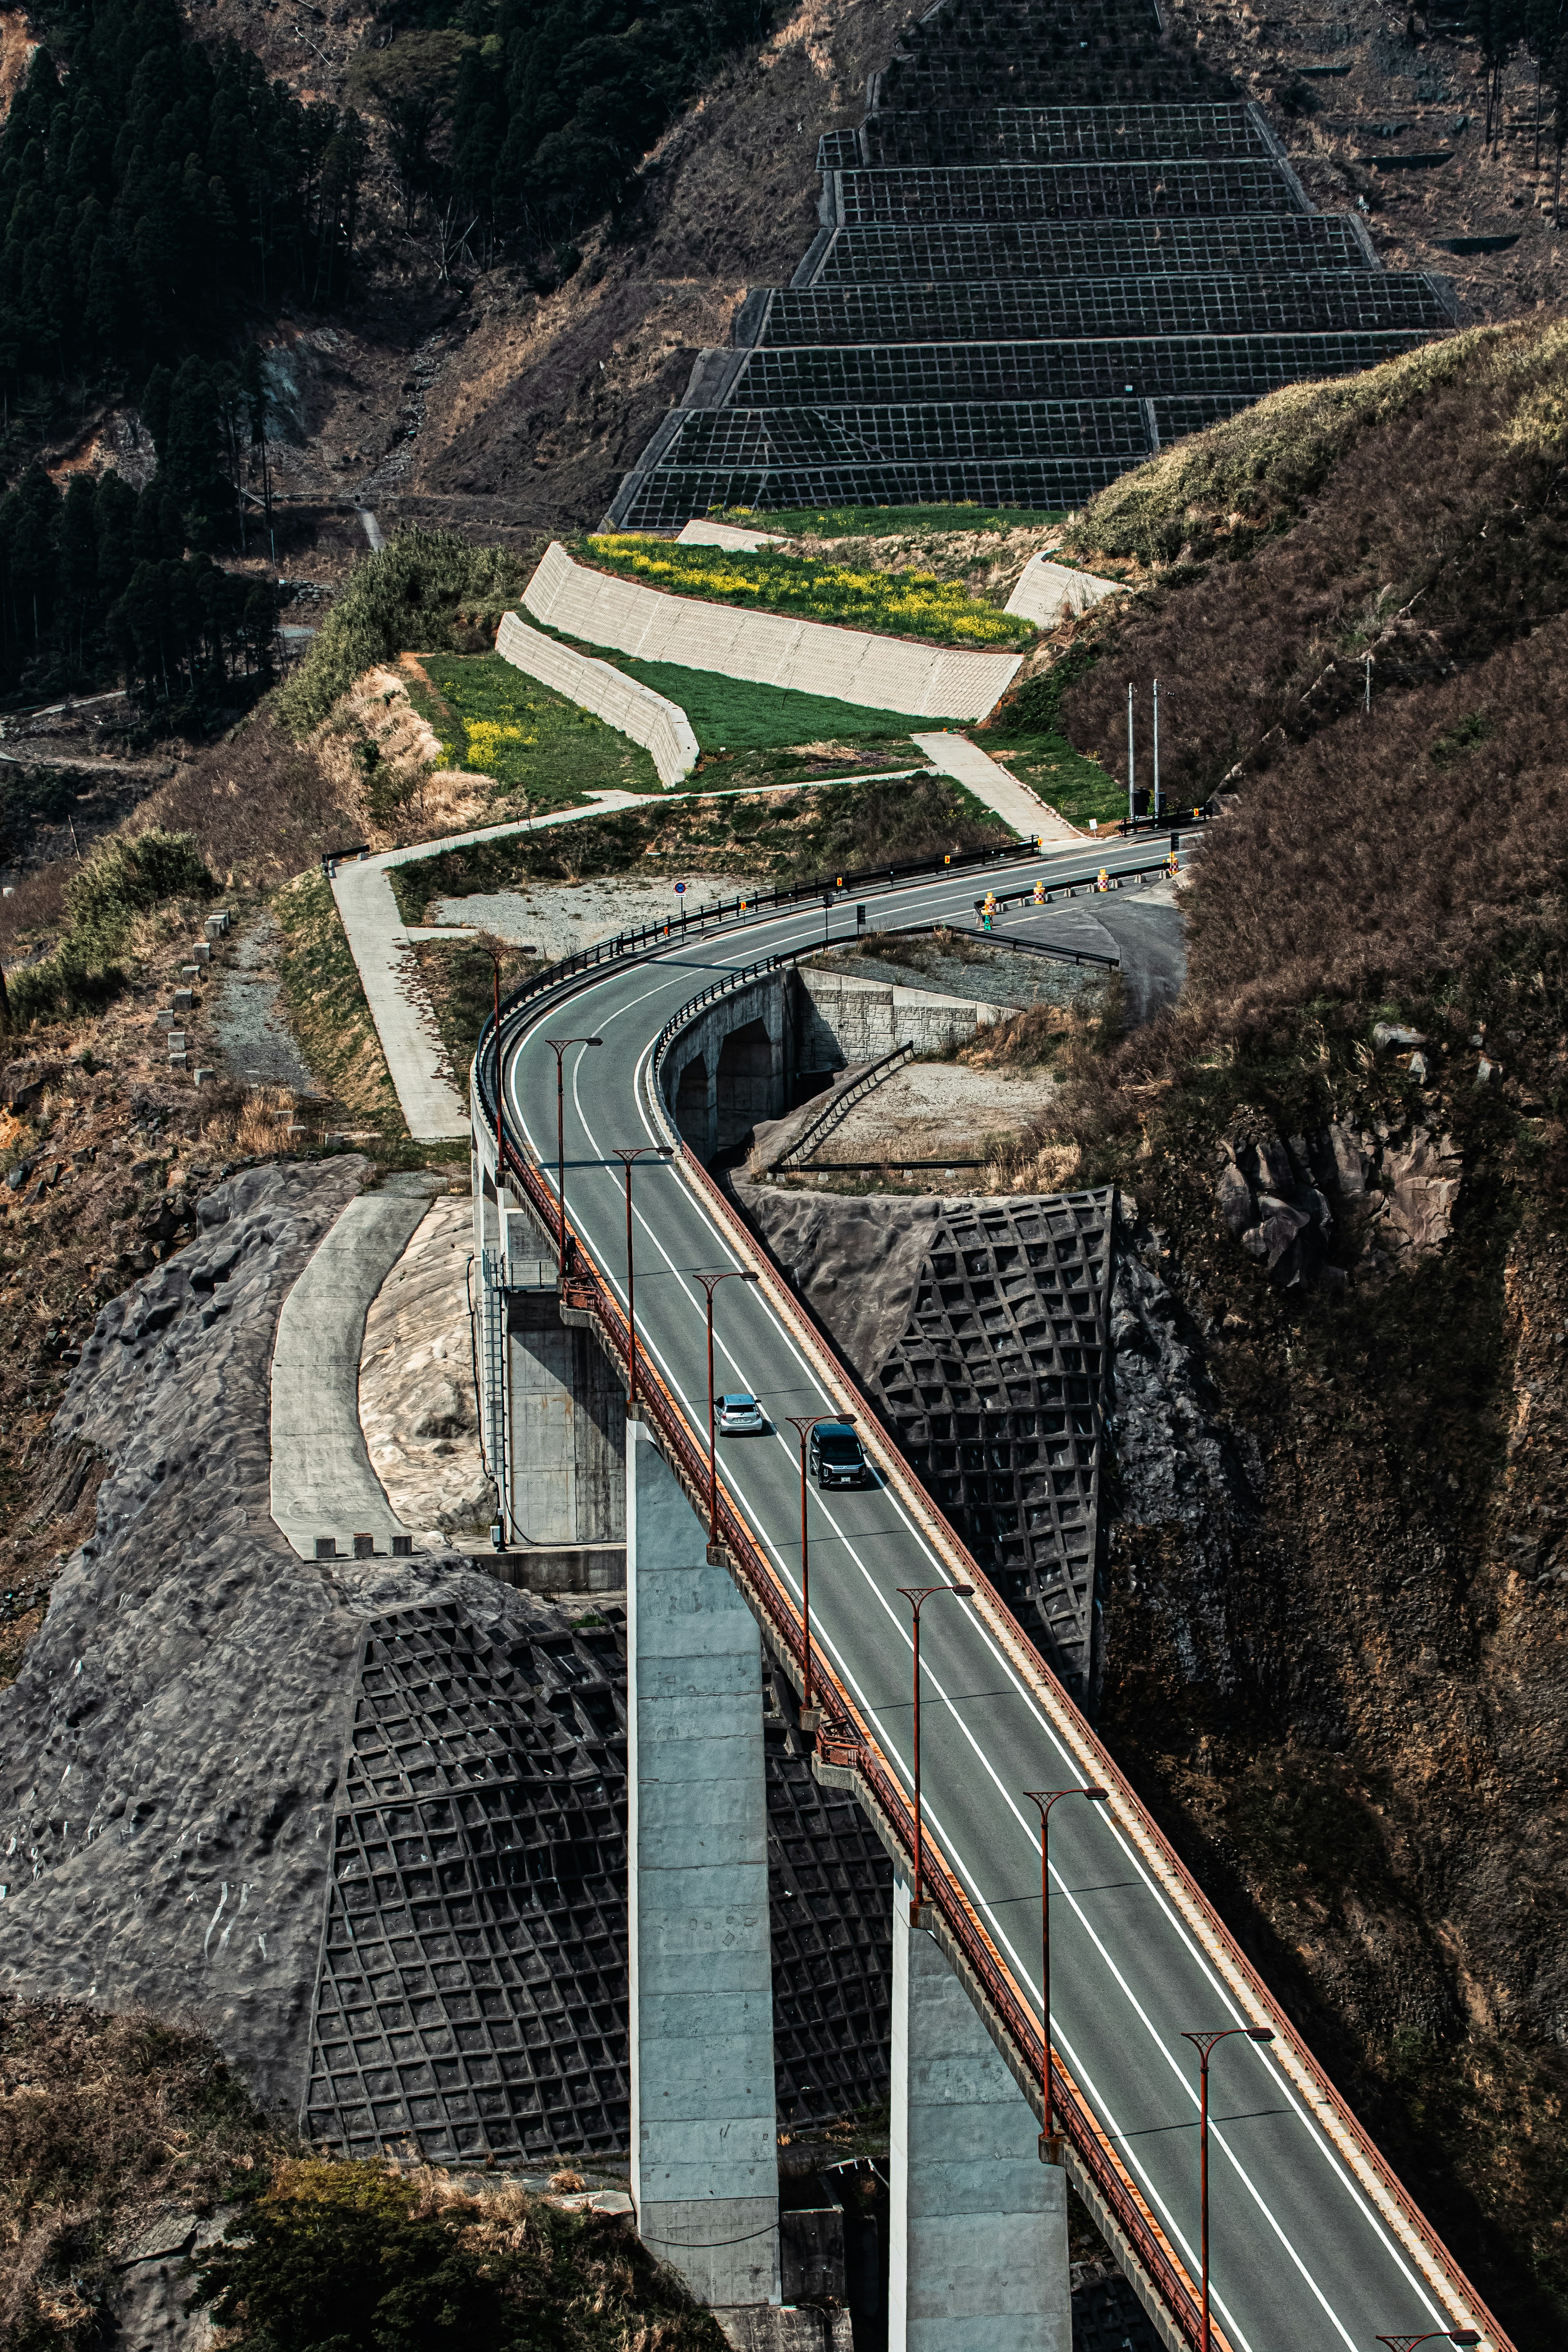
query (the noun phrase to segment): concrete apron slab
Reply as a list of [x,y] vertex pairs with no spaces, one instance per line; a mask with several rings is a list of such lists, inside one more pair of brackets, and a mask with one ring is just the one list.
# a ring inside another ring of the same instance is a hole
[[890,2235],[888,2352],[1071,2352],[1072,2337],[1065,2170],[1039,2161],[1037,2121],[934,1938],[909,1926],[910,1886],[896,1874],[893,1891],[893,1961],[889,2158]]
[[632,2189],[642,2241],[710,2306],[773,2305],[779,2302],[777,2158],[761,1645],[757,1626],[723,1567],[707,1563],[705,1533],[643,1423],[627,1423],[627,1700]]
[[950,732],[914,735],[911,739],[941,770],[961,782],[1024,838],[1080,842],[1083,837],[968,739]]
[[[448,1075],[447,1056],[438,1039],[432,1005],[411,952],[414,939],[472,935],[462,929],[441,931],[405,926],[386,872],[389,867],[472,845],[513,835],[534,828],[525,820],[475,830],[342,864],[331,876],[335,899],[408,1131],[417,1142],[454,1139],[468,1133],[468,1103]],[[594,793],[591,804],[536,821],[539,827],[585,819],[636,803],[638,796],[615,789]]]
[[425,1199],[375,1192],[351,1202],[322,1240],[285,1299],[279,1320],[270,1371],[271,1517],[300,1558],[314,1558],[317,1538],[331,1535],[350,1553],[353,1534],[371,1534],[379,1552],[390,1553],[393,1538],[405,1534],[370,1465],[358,1413],[359,1370],[367,1308],[424,1217]]

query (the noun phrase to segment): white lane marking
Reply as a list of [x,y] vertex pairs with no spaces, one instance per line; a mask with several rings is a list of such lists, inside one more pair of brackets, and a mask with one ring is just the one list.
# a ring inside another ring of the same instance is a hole
[[[1085,1914],[1079,1900],[1053,1872],[1086,1935],[1124,1999],[1196,2112],[1197,2096],[1177,2055],[1163,2038]],[[1211,2123],[1211,2139],[1219,2147],[1346,2346],[1348,2352],[1356,2352],[1353,2342],[1219,2126]],[[925,1675],[939,1705],[949,1707],[968,1742],[1026,1836],[1028,1828],[1013,1796],[998,1776],[957,1702],[951,1698],[939,1675],[928,1666]],[[911,1636],[824,1497],[818,1495],[819,1508],[906,1648],[912,1654]],[[1114,2136],[1123,2146],[1162,2216],[1191,2261],[1194,2252],[1178,2227],[1164,2197],[1159,2192],[1114,2118],[1114,2112],[1097,2091],[1089,2093]],[[912,1786],[912,1769],[906,1763],[895,1731],[884,1720],[883,1710],[868,1701],[858,1678],[845,1663],[847,1676],[892,1755],[899,1775]],[[695,1292],[678,1269],[663,1242],[638,1212],[634,1202],[634,1220],[640,1224],[705,1325],[705,1306],[699,1306]],[[981,1896],[980,1903],[1027,1988],[1037,1999],[1039,1991],[989,1900]],[[979,1885],[976,1875],[962,1859],[963,1849],[942,1826],[941,1809],[927,1805],[933,1827],[963,1878],[972,1887]],[[745,1488],[733,1458],[726,1464],[726,1480],[753,1527],[763,1526],[763,1515]],[[603,1150],[584,1109],[578,1087],[583,1065],[581,1053],[574,1072],[573,1100],[581,1129],[592,1150],[603,1160]],[[697,1409],[679,1384],[662,1349],[644,1338],[666,1378],[690,1412]],[[1242,2352],[1251,2352],[1250,2342],[1211,2283],[1211,2291]],[[745,1372],[729,1347],[716,1337],[715,1351],[730,1363],[737,1380],[745,1381]],[[780,1548],[769,1539],[768,1549],[774,1552],[787,1584],[799,1599],[797,1580],[790,1572]],[[773,1435],[794,1467],[795,1451],[776,1428]],[[828,1637],[824,1643],[836,1659],[841,1656],[838,1642]],[[897,1496],[891,1497],[900,1517],[904,1516]],[[716,1227],[720,1239],[728,1245],[728,1236]],[[612,1276],[612,1287],[618,1291],[622,1285]],[[732,1262],[738,1263],[731,1245],[728,1252]],[[700,1409],[706,1412],[706,1396]]]
[[[1290,2108],[1328,2168],[1337,2186],[1349,2190],[1352,2201],[1390,2257],[1435,2317],[1440,2315],[1437,2305],[1432,2302],[1426,2283],[1412,2272],[1400,2249],[1390,2239],[1380,2216],[1371,2210],[1353,2171],[1341,2158],[1318,2120],[1307,2108],[1282,2071],[1269,2063],[1270,2077],[1283,2090]],[[1143,1862],[1112,1815],[1105,1821],[1127,1861],[1131,1864],[1148,1893],[1152,1894],[1164,1917],[1203,1974],[1206,1975],[1232,2018],[1241,2022],[1241,2014],[1231,1990],[1219,1976],[1207,1954],[1195,1941],[1186,1922],[1174,1912],[1163,1889],[1154,1882]],[[977,1617],[971,1621],[979,1628],[984,1644],[1034,1717],[1037,1727],[1073,1770],[1079,1769],[1079,1760],[1066,1745],[1035,1696],[1023,1683],[984,1622]],[[1253,2196],[1337,2329],[1349,2346],[1352,2341],[1268,2210],[1257,2189],[1216,2129],[1215,2135]],[[868,1586],[879,1601],[890,1623],[901,1633],[906,1648],[910,1647],[909,1636],[829,1508],[823,1505],[824,1513]],[[820,1379],[779,1317],[771,1301],[763,1293],[762,1301],[777,1337],[805,1375],[808,1385],[820,1392]],[[928,1538],[909,1517],[901,1500],[891,1488],[883,1487],[911,1539],[946,1580],[945,1564],[940,1561]],[[909,1776],[894,1741],[882,1726],[879,1711],[866,1699],[858,1679],[849,1669],[837,1642],[828,1643],[830,1653],[838,1658],[868,1712],[879,1724],[894,1752],[900,1776],[908,1781]],[[651,1139],[655,1131],[645,1103],[642,1076],[651,1054],[651,1045],[643,1049],[633,1073],[634,1095],[647,1136]],[[633,1209],[636,1221],[655,1244],[693,1307],[705,1319],[705,1308],[700,1308],[694,1293],[681,1277],[659,1239],[638,1210]],[[731,1239],[709,1214],[703,1203],[683,1189],[682,1199],[697,1209],[710,1227],[731,1262],[738,1264]],[[963,1731],[999,1789],[1003,1787],[968,1722],[954,1703],[943,1695],[943,1702],[952,1707]],[[697,1408],[680,1387],[662,1350],[650,1343],[650,1350],[689,1412],[696,1416]],[[1140,2008],[1137,2013],[1167,2061],[1184,2082],[1179,2064]],[[662,992],[662,985],[615,1008],[607,1019],[613,1020]],[[791,1576],[780,1548],[763,1534],[769,1550],[773,1552],[787,1583],[795,1590],[795,1580]],[[526,1134],[527,1123],[519,1100],[515,1083],[516,1062],[514,1058],[510,1092],[520,1125]],[[583,1112],[574,1073],[574,1103],[584,1133],[594,1141],[593,1133]],[[727,1345],[716,1341],[716,1352],[721,1352],[740,1380],[745,1375]],[[745,1503],[746,1515],[758,1533],[763,1531],[763,1517],[749,1499]],[[742,1486],[731,1465],[729,1482],[740,1497]],[[905,904],[929,894],[927,888],[905,895]],[[731,968],[737,968],[749,959],[740,955],[731,960]],[[929,885],[931,891],[951,890],[953,885]],[[788,1454],[788,1442],[782,1439],[782,1433],[774,1433]],[[1138,2006],[1123,1983],[1122,1990],[1134,2007]],[[655,960],[662,964],[672,959],[662,956]],[[619,1291],[621,1286],[612,1276],[612,1286]],[[706,1397],[702,1401],[702,1415],[705,1420]],[[1008,1799],[1009,1808],[1016,1816],[1016,1809]],[[1014,1949],[1009,1939],[1004,1936],[1010,1950]],[[1021,1827],[1028,1828],[1018,1815]],[[989,1903],[983,1906],[989,1913]]]

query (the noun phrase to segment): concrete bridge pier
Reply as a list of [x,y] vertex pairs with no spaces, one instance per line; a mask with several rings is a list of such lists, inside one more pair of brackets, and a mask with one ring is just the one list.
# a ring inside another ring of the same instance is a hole
[[724,1568],[707,1563],[705,1533],[644,1423],[626,1423],[628,1806],[632,2191],[644,2243],[684,2277],[697,2297],[720,2309],[779,2304],[778,2194],[761,1642],[757,1626]]
[[890,2221],[888,2352],[1072,2352],[1065,2170],[1039,2161],[1037,2120],[934,1937],[909,1926],[910,1885],[895,1876],[889,2167]]

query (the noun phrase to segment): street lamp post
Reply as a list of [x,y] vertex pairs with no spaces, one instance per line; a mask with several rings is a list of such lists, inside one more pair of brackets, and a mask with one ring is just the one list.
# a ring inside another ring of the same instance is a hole
[[1208,2071],[1210,2052],[1221,2040],[1240,2034],[1258,2043],[1269,2043],[1275,2039],[1272,2029],[1262,2027],[1236,2027],[1195,2032],[1184,2030],[1184,2036],[1198,2050],[1200,2061],[1200,2214],[1201,2234],[1201,2326],[1200,2352],[1211,2352],[1209,2248],[1208,2101]]
[[800,1499],[801,1559],[804,1640],[804,1685],[800,1718],[801,1729],[813,1733],[817,1727],[821,1711],[815,1703],[812,1657],[807,1516],[807,1445],[810,1430],[828,1422],[853,1425],[856,1415],[819,1414],[786,1417],[798,1433],[800,1451]]
[[921,1743],[921,1682],[920,1652],[921,1612],[924,1601],[937,1593],[949,1592],[963,1599],[973,1596],[973,1587],[963,1582],[927,1588],[899,1588],[900,1593],[910,1602],[913,1621],[913,1694],[912,1764],[914,1823],[913,1850],[914,1882],[910,1915],[910,1926],[916,1928],[925,1926],[923,1893],[923,1841]]
[[641,1418],[637,1403],[637,1358],[635,1314],[635,1267],[632,1213],[632,1164],[642,1156],[652,1156],[667,1160],[674,1157],[673,1148],[647,1146],[633,1148],[613,1148],[613,1155],[622,1161],[624,1172],[626,1213],[626,1276],[628,1334],[628,1388],[626,1418],[630,1420]]
[[[496,1062],[496,1132],[497,1163],[496,1188],[499,1213],[504,1173],[503,1094],[503,1072],[500,1031],[500,960],[493,950],[487,950],[493,966],[493,1025]],[[503,1221],[500,1239],[504,1254],[505,1239]]]
[[710,1562],[720,1550],[717,1525],[717,1499],[714,1380],[714,1292],[723,1280],[734,1278],[752,1283],[760,1283],[761,1276],[745,1268],[729,1268],[716,1274],[697,1273],[695,1276],[705,1287],[707,1305],[708,1445],[709,1449],[709,1508],[710,1512],[709,1555]]
[[1482,2340],[1477,2330],[1468,2329],[1432,2329],[1424,2333],[1379,2335],[1375,2340],[1392,2352],[1415,2352],[1415,2347],[1434,2341],[1445,2341],[1459,2347],[1477,2347]]
[[1054,2128],[1053,2055],[1050,2036],[1050,1949],[1048,1864],[1049,1815],[1055,1803],[1067,1796],[1078,1795],[1092,1801],[1106,1801],[1109,1791],[1095,1785],[1051,1790],[1034,1790],[1024,1792],[1040,1810],[1043,2067],[1042,2071],[1043,2124],[1038,2144],[1041,2161],[1058,2166],[1061,2161],[1061,2136]]
[[571,1046],[597,1047],[603,1044],[602,1038],[592,1036],[544,1041],[555,1054],[557,1064],[558,1223],[557,1241],[560,1276],[563,1279],[567,1271],[567,1237],[564,1183],[563,1117],[563,1054]]

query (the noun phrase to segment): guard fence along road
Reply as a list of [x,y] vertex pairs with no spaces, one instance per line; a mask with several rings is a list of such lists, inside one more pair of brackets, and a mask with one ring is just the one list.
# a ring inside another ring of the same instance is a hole
[[[565,1059],[566,1191],[573,1248],[563,1297],[591,1318],[617,1362],[626,1361],[625,1189],[617,1149],[677,1146],[670,1159],[643,1160],[632,1191],[642,1408],[700,1517],[707,1505],[705,1278],[734,1266],[759,1277],[718,1287],[715,1379],[758,1396],[773,1433],[721,1449],[716,1518],[722,1550],[785,1674],[805,1680],[799,1564],[799,1464],[789,1415],[855,1415],[874,1483],[813,1496],[811,1610],[814,1675],[824,1712],[816,1769],[857,1791],[889,1849],[908,1864],[912,1838],[910,1628],[900,1586],[971,1584],[923,1628],[921,1752],[925,1874],[938,1937],[1038,2113],[1041,2064],[1038,1823],[1026,1790],[1091,1784],[1109,1790],[1107,1804],[1067,1809],[1052,1837],[1052,2036],[1068,2170],[1173,2346],[1199,2342],[1198,2081],[1187,2032],[1268,2024],[1277,2037],[1268,2048],[1239,2038],[1209,2122],[1213,2342],[1234,2352],[1357,2352],[1388,2329],[1470,2328],[1499,2352],[1507,2342],[1442,2242],[1375,2150],[1114,1764],[897,1451],[872,1405],[725,1198],[678,1138],[657,1078],[658,1057],[707,1006],[821,946],[821,890],[770,896],[623,939],[558,967],[503,1008],[499,1038],[488,1029],[474,1065],[476,1148],[493,1165],[497,1083],[503,1090],[510,1179],[546,1231],[555,1223],[555,1070],[542,1016],[570,997],[573,1025],[604,1045]],[[900,927],[967,920],[974,861],[875,882],[897,892]],[[1043,867],[1054,887],[1140,872],[1146,843],[1104,843],[1090,875],[1026,851],[995,861],[997,897],[1028,895]]]

